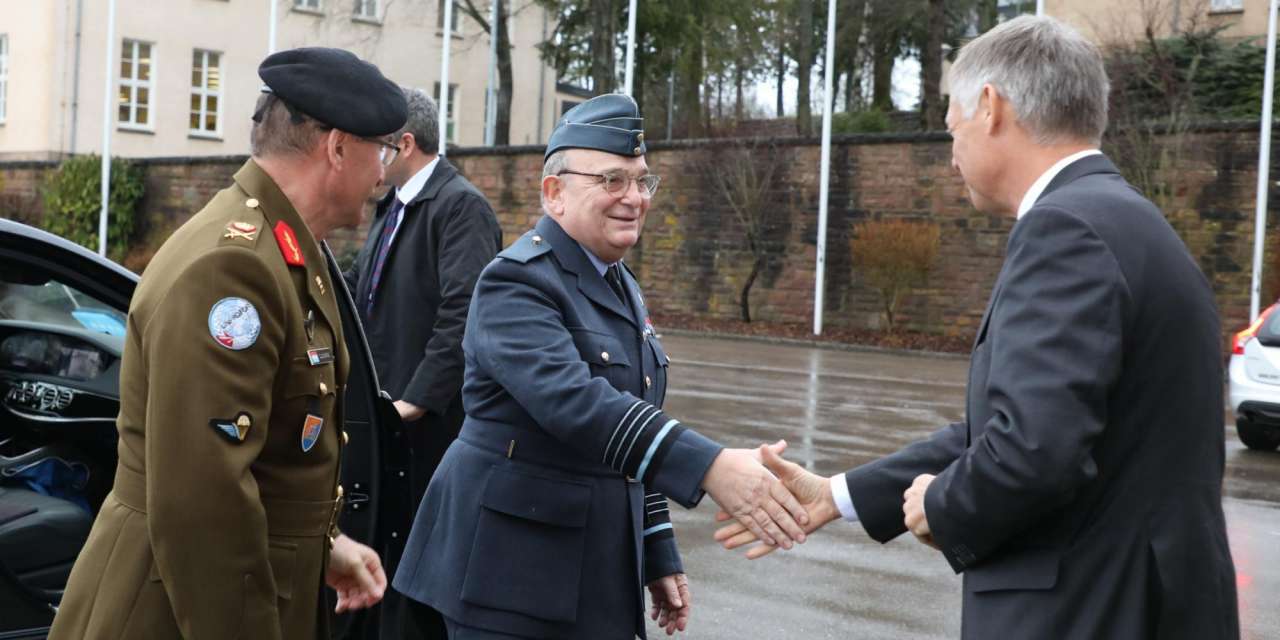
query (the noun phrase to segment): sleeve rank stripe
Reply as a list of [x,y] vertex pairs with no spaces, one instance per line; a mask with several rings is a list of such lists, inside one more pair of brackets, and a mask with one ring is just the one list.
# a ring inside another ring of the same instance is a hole
[[643,531],[643,536],[648,537],[646,536],[666,530],[673,530],[673,525],[668,522],[649,527]]
[[607,464],[609,456],[609,451],[612,449],[614,441],[621,429],[622,425],[637,407],[646,404],[642,401],[637,401],[627,411],[617,425],[605,449],[601,462]]
[[[625,455],[619,460],[624,446],[628,439],[632,439],[633,432],[637,433],[636,428],[637,424],[642,424],[640,421],[646,414],[650,415],[649,420],[660,413],[660,410],[646,403],[645,408],[635,414],[613,450],[613,454],[609,462],[610,467],[616,469],[621,470],[621,466],[625,464]],[[643,424],[647,424],[647,420]]]
[[[620,470],[631,466],[628,462],[632,457],[632,452],[637,442],[647,433],[647,429],[652,422],[662,414],[661,410],[655,410],[636,430],[620,462],[621,466]],[[642,479],[644,474],[645,467],[647,467],[653,447],[649,447],[648,451],[650,455],[646,455],[642,463],[638,466],[636,471],[633,476],[637,479]],[[659,442],[669,428],[665,428],[650,442]],[[669,425],[676,422],[670,419],[667,424]]]
[[644,478],[646,471],[661,443],[671,430],[679,424],[677,420],[671,419],[666,422],[652,441],[645,454],[636,474],[636,478]]

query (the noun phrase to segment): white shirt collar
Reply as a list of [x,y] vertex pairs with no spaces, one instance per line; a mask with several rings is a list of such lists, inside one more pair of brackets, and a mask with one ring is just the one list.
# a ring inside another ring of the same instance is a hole
[[1021,219],[1035,204],[1043,192],[1057,175],[1068,166],[1080,159],[1095,155],[1101,155],[1101,151],[1097,149],[1087,149],[1061,159],[1040,176],[1031,186],[1024,196],[1017,211],[1017,218]]
[[431,176],[439,161],[439,155],[437,157],[411,177],[401,188],[397,189],[396,196],[404,205],[408,205],[414,198],[416,198]]

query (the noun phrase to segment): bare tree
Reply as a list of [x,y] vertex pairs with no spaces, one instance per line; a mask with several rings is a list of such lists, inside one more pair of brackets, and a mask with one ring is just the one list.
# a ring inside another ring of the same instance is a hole
[[945,113],[943,109],[940,91],[942,63],[942,46],[946,28],[946,12],[943,0],[927,0],[927,17],[926,36],[921,58],[922,82],[921,105],[921,122],[925,130],[945,129],[944,122]]
[[772,141],[762,140],[738,141],[727,148],[722,147],[706,153],[699,163],[700,172],[715,188],[717,193],[733,212],[742,228],[752,259],[752,267],[740,289],[739,300],[741,319],[745,322],[751,322],[750,291],[773,254],[765,241],[779,216],[786,210],[773,202],[771,196],[775,189],[775,178],[779,176],[784,160],[779,148]]
[[795,0],[795,9],[797,13],[798,25],[796,36],[796,56],[798,72],[797,107],[797,134],[803,136],[812,135],[811,95],[811,74],[816,53],[814,45],[814,22],[813,18],[814,4],[813,0]]
[[[497,50],[498,81],[496,122],[494,144],[498,146],[505,146],[510,144],[511,109],[513,90],[511,51],[511,43],[509,37],[509,0],[496,0],[498,7],[498,19],[496,27],[498,43]],[[462,0],[460,8],[478,24],[485,33],[493,37],[494,26],[490,24],[488,10],[482,13],[473,0]]]

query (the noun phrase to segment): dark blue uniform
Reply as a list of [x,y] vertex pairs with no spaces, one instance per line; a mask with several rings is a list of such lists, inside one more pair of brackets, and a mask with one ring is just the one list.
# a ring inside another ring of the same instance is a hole
[[630,273],[623,269],[626,303],[620,300],[577,242],[547,216],[486,268],[477,283],[464,340],[466,367],[463,396],[467,417],[458,440],[449,448],[423,500],[393,586],[400,592],[434,607],[458,624],[526,637],[602,640],[644,637],[642,585],[682,570],[663,495],[692,508],[704,495],[699,485],[721,447],[662,412],[669,361],[651,327],[639,288]]

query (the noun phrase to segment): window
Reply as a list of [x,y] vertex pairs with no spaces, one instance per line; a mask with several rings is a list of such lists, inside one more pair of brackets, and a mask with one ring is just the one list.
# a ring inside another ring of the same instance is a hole
[[294,0],[294,9],[297,10],[315,12],[321,11],[320,0]]
[[353,13],[354,17],[372,20],[379,20],[379,4],[378,0],[355,0],[355,4]]
[[198,49],[193,51],[193,57],[191,81],[190,120],[190,133],[200,136],[218,136],[220,132],[220,96],[221,84],[220,53]]
[[[456,132],[455,115],[457,111],[456,106],[456,101],[458,84],[450,84],[449,89],[446,122],[446,142],[456,142]],[[433,90],[433,96],[439,103],[440,93],[440,82],[435,82]]]
[[1243,11],[1243,0],[1212,0],[1210,4],[1210,12],[1234,12]]
[[6,120],[8,61],[8,43],[7,34],[0,34],[0,123],[4,123]]
[[[456,34],[459,30],[459,17],[461,13],[461,9],[455,0],[451,18],[451,31]],[[437,21],[437,29],[443,31],[445,9],[444,0],[438,0],[437,5],[438,10]]]
[[154,72],[153,45],[149,43],[125,39],[123,43],[121,54],[118,119],[119,124],[126,128],[140,128],[149,130],[153,128],[151,116],[152,88]]

